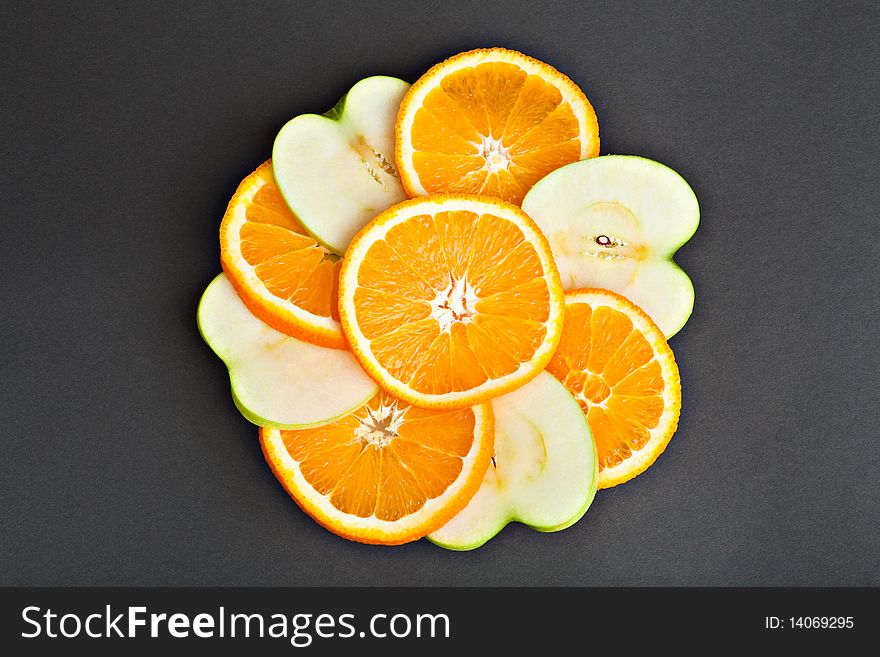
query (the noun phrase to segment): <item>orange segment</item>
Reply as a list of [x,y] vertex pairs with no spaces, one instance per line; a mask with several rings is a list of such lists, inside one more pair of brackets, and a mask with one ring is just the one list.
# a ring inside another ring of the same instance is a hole
[[621,295],[600,288],[568,291],[565,296],[565,324],[560,344],[547,369],[564,384],[579,402],[587,417],[597,448],[599,463],[599,488],[606,488],[625,482],[647,469],[665,448],[676,429],[681,405],[681,389],[679,373],[673,354],[660,330],[642,310]]
[[364,286],[383,292],[400,295],[414,299],[431,300],[434,295],[432,285],[423,279],[420,272],[413,269],[402,256],[392,249],[387,242],[383,241],[374,245],[373,257],[363,265],[363,272]]
[[450,326],[449,339],[450,362],[457,365],[452,369],[451,380],[451,388],[455,391],[463,391],[473,389],[483,385],[489,377],[481,362],[470,342],[468,328],[462,324],[457,323]]
[[454,278],[461,278],[470,270],[472,266],[477,267],[481,263],[471,261],[471,248],[473,237],[473,218],[471,214],[466,212],[440,212],[435,215],[435,228],[440,238],[441,246],[446,259],[446,265]]
[[272,258],[292,252],[308,254],[313,243],[311,239],[303,235],[292,232],[290,229],[270,224],[247,221],[241,228],[240,232],[241,246],[241,254],[248,263],[255,266]]
[[543,322],[547,317],[549,294],[547,289],[538,278],[516,286],[507,291],[503,291],[489,295],[479,300],[475,307],[479,312],[494,315],[504,315]]
[[407,422],[402,424],[397,432],[400,441],[413,441],[430,449],[455,456],[465,457],[470,449],[473,438],[472,423],[470,419],[473,409],[455,409],[442,411],[412,407],[407,412]]
[[653,351],[645,336],[637,332],[633,332],[607,361],[603,373],[604,379],[612,386],[616,385],[632,372],[648,363],[653,357]]
[[428,407],[466,407],[512,390],[537,375],[549,360],[562,332],[563,302],[561,283],[546,240],[529,217],[515,206],[495,198],[458,195],[440,195],[403,202],[381,213],[352,240],[340,273],[340,313],[343,329],[356,357],[376,381],[390,393],[413,404]]
[[598,126],[593,108],[581,90],[568,78],[548,65],[515,51],[493,48],[461,53],[433,67],[411,87],[401,103],[396,128],[396,161],[402,184],[410,196],[444,193],[463,193],[495,196],[518,205],[533,184],[550,172],[566,164],[599,155]]
[[221,264],[238,295],[253,314],[277,330],[302,340],[333,348],[345,348],[346,344],[338,320],[338,290],[339,258],[322,247],[302,226],[287,206],[275,184],[270,160],[242,181],[229,204],[220,227]]
[[591,373],[602,374],[609,358],[616,352],[633,330],[633,324],[626,314],[606,306],[599,306],[593,309],[589,330],[591,335],[590,356],[587,368]]
[[[511,316],[479,314],[475,318],[473,323],[481,329],[486,334],[493,335],[498,345],[502,347],[504,352],[512,356],[517,363],[525,362],[539,349],[547,335],[542,322]],[[488,353],[484,355],[491,365],[494,360],[494,354]],[[548,311],[545,304],[538,312],[542,314]]]
[[490,379],[499,379],[515,371],[519,366],[519,362],[506,345],[483,324],[475,321],[464,327],[467,332],[467,341],[473,353],[486,355],[480,362],[481,368]]
[[395,327],[412,324],[420,320],[427,319],[431,310],[430,305],[426,301],[419,299],[414,299],[395,293],[378,290],[366,287],[359,287],[355,293],[355,302],[364,309],[361,315],[361,327],[364,334],[367,338],[372,340],[378,338],[387,333]]
[[[397,379],[409,381],[415,377],[418,370],[423,368],[426,354],[432,347],[439,336],[436,326],[436,320],[429,318],[399,325],[389,325],[390,332],[384,333],[370,342],[372,351],[379,361],[386,364],[391,375]],[[444,366],[441,362],[438,367]]]
[[363,407],[333,423],[312,429],[284,431],[261,428],[260,437],[264,453],[274,473],[297,504],[323,526],[345,538],[368,543],[397,544],[415,540],[438,528],[464,507],[479,487],[493,452],[494,424],[491,407],[486,405],[454,410],[429,410],[415,407],[381,392]]

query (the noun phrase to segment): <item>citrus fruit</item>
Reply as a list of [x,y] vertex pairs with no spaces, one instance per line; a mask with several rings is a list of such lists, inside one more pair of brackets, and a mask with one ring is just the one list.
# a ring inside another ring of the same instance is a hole
[[559,347],[547,369],[565,385],[578,401],[587,417],[596,444],[599,463],[599,488],[608,488],[625,482],[647,469],[665,448],[677,427],[681,403],[681,390],[679,372],[672,352],[660,330],[644,311],[621,295],[604,289],[584,289],[567,292],[565,296],[565,325]]
[[340,314],[343,330],[356,357],[377,382],[389,392],[413,404],[428,407],[463,407],[497,396],[518,387],[538,374],[549,361],[561,334],[564,301],[561,284],[547,241],[532,220],[516,206],[494,198],[460,195],[440,195],[407,200],[380,213],[352,241],[340,272]]
[[433,67],[412,86],[402,101],[397,119],[395,156],[402,184],[410,196],[449,192],[491,195],[518,204],[532,185],[549,172],[566,164],[599,155],[598,125],[594,110],[582,91],[567,77],[547,64],[512,50],[493,48],[475,50],[459,54]]
[[254,424],[279,428],[302,428],[322,424],[348,414],[361,406],[378,392],[378,388],[362,369],[349,351],[323,347],[302,341],[274,330],[251,313],[237,295],[225,274],[220,274],[209,284],[200,301],[197,316],[199,329],[204,339],[228,367],[233,400],[242,415]]
[[257,317],[276,330],[304,341],[334,348],[345,348],[345,341],[338,322],[337,289],[339,258],[323,247],[306,231],[287,206],[274,181],[271,161],[267,161],[242,181],[231,200],[222,221],[220,230],[221,264],[231,283],[249,310]]
[[291,430],[261,429],[260,437],[264,455],[277,478],[300,507],[320,524],[340,536],[365,543],[398,544],[415,540],[440,527],[467,504],[480,485],[492,454],[494,423],[491,406],[485,405],[449,410],[433,410],[417,408],[381,392],[363,407],[335,422],[311,429]]
[[636,156],[606,155],[567,165],[549,174],[534,185],[522,202],[522,207],[542,229],[550,243],[565,289],[605,288],[622,294],[642,308],[669,338],[685,324],[693,309],[694,289],[690,278],[673,260],[674,253],[692,237],[699,223],[699,205],[693,190],[679,174],[659,162]]

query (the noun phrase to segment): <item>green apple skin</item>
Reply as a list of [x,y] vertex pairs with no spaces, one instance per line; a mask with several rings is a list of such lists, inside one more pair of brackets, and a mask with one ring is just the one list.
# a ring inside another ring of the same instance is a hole
[[621,155],[606,155],[566,165],[543,177],[525,196],[522,207],[539,225],[550,243],[565,289],[604,288],[620,293],[641,307],[669,338],[683,327],[692,313],[694,304],[694,287],[689,277],[673,260],[674,253],[692,237],[699,224],[700,209],[694,192],[682,177],[667,166],[646,158]]
[[518,521],[540,532],[560,531],[576,523],[587,511],[595,495],[598,481],[598,459],[593,439],[582,409],[562,384],[545,371],[518,390],[491,401],[495,419],[495,454],[480,488],[465,508],[445,525],[426,538],[443,548],[460,551],[472,550],[485,544],[510,522]]
[[373,76],[357,82],[337,105],[324,115],[306,114],[295,117],[282,128],[275,139],[272,156],[275,179],[282,196],[304,227],[326,248],[341,256],[354,235],[379,212],[406,198],[394,164],[394,147],[396,118],[400,103],[410,85],[400,79],[384,76]]
[[244,417],[259,426],[281,429],[301,429],[322,425],[344,416],[360,407],[375,395],[378,388],[363,371],[349,352],[305,343],[276,331],[251,314],[237,295],[225,274],[220,274],[207,287],[200,301],[197,314],[198,327],[203,338],[228,368],[234,403]]

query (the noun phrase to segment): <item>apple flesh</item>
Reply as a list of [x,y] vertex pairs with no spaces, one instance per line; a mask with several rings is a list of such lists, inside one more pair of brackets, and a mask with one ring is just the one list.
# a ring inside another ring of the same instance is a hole
[[202,296],[197,313],[199,330],[210,347],[227,364],[234,402],[244,417],[260,426],[282,429],[294,429],[320,425],[346,415],[371,399],[378,389],[348,351],[326,348],[300,341],[276,331],[252,315],[237,295],[224,273],[210,283]]
[[693,284],[687,275],[672,259],[674,254],[694,233],[699,223],[699,204],[691,188],[678,173],[658,162],[635,156],[607,155],[566,165],[543,177],[525,196],[522,207],[536,222],[548,237],[565,289],[604,288],[620,293],[644,309],[668,338],[679,331],[692,313],[694,298]]
[[598,477],[597,454],[589,427],[580,406],[562,384],[546,372],[515,391],[491,400],[495,419],[495,453],[481,486],[466,507],[441,528],[428,536],[429,540],[442,547],[454,550],[468,550],[480,547],[510,522],[518,521],[542,532],[558,531],[574,524],[585,514],[595,495]]
[[357,231],[382,210],[406,198],[394,164],[395,125],[399,105],[410,84],[392,77],[374,76],[357,82],[342,100],[326,115],[308,114],[295,117],[280,130],[274,143],[272,157],[275,179],[282,196],[304,227],[325,247],[341,255]]

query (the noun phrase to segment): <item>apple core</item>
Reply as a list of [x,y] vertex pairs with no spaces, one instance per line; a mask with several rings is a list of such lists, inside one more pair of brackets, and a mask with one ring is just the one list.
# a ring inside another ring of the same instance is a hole
[[534,219],[548,237],[565,289],[605,288],[623,295],[645,310],[669,338],[683,326],[692,312],[694,301],[693,285],[687,275],[673,260],[673,255],[694,233],[699,222],[699,205],[691,188],[677,172],[657,162],[636,156],[606,155],[576,162],[557,169],[536,183],[523,199],[522,209]]

